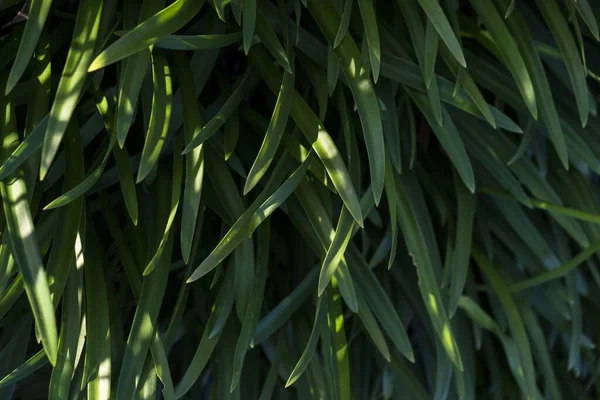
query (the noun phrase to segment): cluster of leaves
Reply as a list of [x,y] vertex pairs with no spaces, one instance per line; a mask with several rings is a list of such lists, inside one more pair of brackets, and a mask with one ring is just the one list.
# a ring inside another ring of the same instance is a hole
[[600,360],[595,342],[600,335],[600,192],[595,174],[600,173],[600,127],[593,90],[600,78],[598,0],[278,0],[82,0],[77,2],[5,0],[0,1],[0,198],[0,398],[100,399],[203,398],[471,399],[476,398],[579,399],[600,398]]

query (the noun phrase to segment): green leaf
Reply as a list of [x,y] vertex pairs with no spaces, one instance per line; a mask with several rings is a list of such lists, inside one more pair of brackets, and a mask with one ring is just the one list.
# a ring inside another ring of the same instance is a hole
[[223,22],[226,22],[226,7],[230,4],[232,0],[212,0],[211,3],[219,17]]
[[337,30],[335,38],[333,44],[333,48],[336,48],[342,41],[347,34],[350,21],[351,17],[352,7],[355,0],[344,0],[344,6],[340,23]]
[[31,0],[29,6],[27,20],[16,56],[15,60],[8,76],[6,88],[6,94],[10,93],[21,78],[33,54],[43,29],[52,4],[52,0]]
[[336,397],[341,399],[351,397],[351,388],[350,367],[348,349],[348,344],[346,334],[346,327],[342,307],[341,297],[337,290],[337,283],[335,279],[330,288],[325,294],[327,303],[326,308],[327,327],[323,326],[323,331],[325,335],[330,335],[331,347],[322,349],[329,354],[333,365],[331,366]]
[[473,0],[471,4],[488,29],[493,40],[502,59],[501,60],[510,71],[529,110],[534,119],[537,119],[538,112],[537,97],[534,91],[534,86],[521,54],[514,39],[503,20],[490,0]]
[[410,361],[414,362],[414,353],[405,329],[388,296],[385,292],[375,276],[359,253],[355,246],[350,245],[348,249],[349,267],[354,276],[354,280],[358,294],[357,298],[364,297],[371,308],[371,310],[385,331],[391,339],[396,349]]
[[[417,0],[425,12],[427,16],[437,31],[440,37],[457,60],[463,67],[467,67],[460,43],[455,35],[453,30],[437,0]],[[397,0],[398,3],[404,0]]]
[[[372,70],[374,83],[377,83],[379,74],[381,59],[381,53],[379,35],[377,27],[378,25],[374,7],[373,0],[358,0],[358,3],[364,25],[366,39],[368,44],[370,65]],[[335,46],[335,38],[333,43]],[[338,45],[342,43],[341,41]]]
[[274,211],[283,203],[298,186],[305,175],[311,162],[310,157],[307,157],[307,159],[280,187],[276,189],[277,185],[284,179],[283,175],[286,171],[286,158],[278,164],[265,188],[253,203],[248,207],[209,255],[192,274],[187,282],[192,282],[208,273],[219,264],[233,251]]
[[[334,260],[343,254],[344,241],[347,246],[347,239],[352,231],[342,230],[342,234],[339,238],[340,242],[340,252],[338,255],[338,245],[332,243],[335,238],[335,236],[328,212],[325,206],[315,190],[307,182],[303,182],[295,193],[303,208],[306,213],[312,229],[317,236],[320,245],[315,248],[324,260],[324,263],[328,262],[326,254],[323,256],[324,251],[328,249],[333,245],[334,251],[332,260],[334,267],[338,262],[340,269],[331,268],[329,272],[335,271],[337,279],[340,285],[340,291],[350,309],[356,312],[358,306],[353,281],[348,269],[346,261],[342,258]],[[325,274],[325,280],[321,281],[324,285],[329,282]],[[326,264],[323,265],[327,268]]]
[[175,395],[177,399],[181,398],[189,391],[200,376],[204,368],[207,364],[220,338],[221,330],[215,335],[211,337],[210,333],[213,329],[216,319],[220,316],[225,315],[225,319],[230,313],[233,306],[235,293],[233,289],[233,269],[229,269],[225,276],[213,305],[201,339],[194,355],[180,382],[176,385],[176,391]]
[[[589,240],[584,232],[577,222],[562,215],[556,212],[550,204],[562,206],[563,202],[550,184],[541,177],[539,173],[529,159],[521,158],[512,164],[510,168],[527,189],[538,199],[546,202],[551,214],[556,220],[580,245],[585,246],[589,245]],[[480,137],[485,137],[487,143],[498,155],[503,160],[509,160],[516,150],[515,145],[507,138],[500,135],[490,134],[481,135],[485,130],[484,126],[477,123],[474,119],[462,128],[471,130],[476,128]]]
[[0,296],[4,295],[7,286],[12,275],[16,272],[15,265],[15,261],[10,251],[10,239],[9,235],[5,229],[0,247],[0,269],[1,273],[0,278]]
[[521,157],[522,157],[525,152],[528,148],[532,142],[536,132],[535,125],[533,120],[529,120],[529,121],[517,150],[513,156],[506,164],[510,166],[512,164],[516,161]]
[[[183,201],[182,206],[181,229],[180,239],[183,258],[186,263],[189,261],[196,224],[204,180],[204,154],[203,145],[196,147],[192,152],[185,155],[185,175]],[[195,87],[192,74],[192,71],[188,62],[180,53],[175,59],[175,64],[181,92],[183,107],[184,135],[186,145],[190,143],[193,137],[193,132],[201,126],[201,116],[195,98]]]
[[515,6],[515,0],[510,0],[510,2],[506,10],[504,18],[507,19],[509,18],[514,10]]
[[561,278],[593,256],[600,250],[600,243],[597,242],[584,249],[572,259],[551,270],[542,273],[536,276],[512,285],[510,288],[511,291],[515,292],[540,285],[544,283],[552,280]]
[[98,36],[101,17],[103,10],[103,0],[80,3],[78,10],[70,48],[50,112],[42,149],[42,159],[40,167],[40,180],[44,179],[58,151],[59,146],[84,88],[90,65]]
[[95,228],[90,220],[87,225],[85,254],[83,254],[85,266],[84,270],[86,302],[86,346],[84,374],[83,382],[87,382],[87,396],[92,399],[108,399],[111,394],[111,357],[116,357],[116,354],[111,354],[111,333],[109,317],[108,296],[103,269],[101,251],[97,246],[97,238]]
[[553,36],[556,41],[569,75],[575,95],[581,123],[584,128],[587,123],[589,111],[588,96],[588,91],[586,81],[586,76],[577,47],[567,24],[558,6],[554,0],[544,1],[545,2],[536,3]]
[[81,196],[87,193],[95,184],[100,178],[108,161],[112,150],[116,142],[116,138],[113,132],[112,125],[112,111],[105,96],[92,86],[91,90],[98,110],[102,117],[105,127],[109,133],[110,139],[106,150],[101,160],[90,174],[78,184],[71,188],[65,193],[46,205],[45,209],[51,209],[64,206],[76,200]]
[[[468,152],[473,156],[484,169],[488,171],[493,178],[512,195],[512,197],[530,209],[532,206],[531,202],[520,183],[510,170],[506,167],[494,149],[486,146],[484,141],[473,132],[465,128],[463,132],[468,133],[464,137]],[[458,124],[461,129],[463,127],[462,122]]]
[[163,298],[170,269],[170,260],[173,243],[173,238],[169,236],[166,247],[154,271],[144,278],[138,302],[131,329],[129,333],[120,371],[116,394],[117,398],[129,399],[135,390],[135,377],[141,372],[152,338],[152,333],[157,329],[156,321]]
[[258,241],[257,261],[252,290],[244,318],[241,331],[238,339],[235,351],[233,369],[233,377],[231,383],[230,392],[237,388],[240,382],[242,369],[248,348],[251,344],[256,328],[260,314],[260,310],[263,299],[268,271],[269,255],[269,223],[261,225],[257,233]]
[[[2,356],[5,361],[0,376],[5,376],[9,370],[10,371],[22,364],[25,359],[33,321],[31,318],[25,318],[13,329],[9,329],[5,334],[11,336],[10,340],[2,351]],[[0,394],[4,396],[13,396],[16,388],[16,383],[14,380],[13,383],[9,383],[5,385],[1,385]]]
[[448,310],[450,316],[452,317],[456,310],[466,282],[469,266],[472,242],[472,235],[475,210],[475,196],[468,192],[464,186],[455,178],[455,186],[457,194],[458,211],[457,214],[456,239],[456,243],[453,260],[452,277]]
[[[392,80],[423,92],[427,91],[426,90],[419,67],[405,58],[398,57],[384,52],[382,64],[382,75]],[[486,119],[485,114],[480,111],[481,105],[478,106],[474,100],[470,98],[471,95],[468,91],[460,89],[457,93],[454,93],[454,85],[450,82],[440,77],[436,77],[439,90],[440,100],[452,105],[481,119]],[[499,110],[489,105],[488,106],[497,126],[512,132],[521,133],[521,128]]]
[[592,34],[596,41],[600,41],[600,36],[598,27],[597,22],[591,7],[588,0],[580,0],[573,2],[575,7],[580,14],[582,18]]
[[224,131],[224,156],[225,161],[229,161],[234,152],[239,139],[240,127],[240,123],[239,112],[235,111],[225,124]]
[[435,377],[436,381],[435,386],[434,399],[441,399],[446,397],[450,389],[450,386],[452,374],[452,367],[453,365],[450,359],[445,352],[442,346],[436,341],[436,366]]
[[300,358],[286,381],[286,387],[293,385],[304,372],[311,361],[316,350],[321,325],[326,323],[326,316],[325,312],[326,310],[322,303],[323,301],[323,297],[319,297],[317,301],[315,316],[311,333],[307,344]]
[[334,51],[332,47],[329,46],[327,56],[327,78],[328,92],[329,96],[332,96],[337,86],[339,78],[340,66]]
[[244,51],[247,55],[251,46],[255,30],[256,25],[257,13],[257,0],[238,0],[241,2],[242,22],[243,44]]
[[244,194],[246,194],[255,187],[266,172],[274,158],[285,129],[290,113],[292,105],[294,93],[294,74],[285,72],[283,78],[273,113],[259,152],[248,174],[244,187]]
[[104,50],[95,58],[89,67],[90,72],[97,70],[132,55],[149,47],[162,38],[167,36],[178,30],[193,18],[200,10],[204,4],[204,0],[178,0],[138,25]]
[[425,86],[429,89],[435,74],[435,64],[437,56],[439,36],[437,34],[430,20],[428,20],[426,25],[424,43],[425,41],[425,45],[423,61],[423,67],[425,82]]
[[201,145],[217,132],[221,127],[234,112],[255,82],[255,76],[252,68],[248,68],[244,74],[237,82],[230,96],[221,108],[209,122],[201,128],[194,129],[193,137],[184,149],[183,154],[187,154],[197,147]]
[[473,256],[491,286],[492,290],[496,293],[506,315],[510,329],[518,349],[518,356],[523,369],[522,374],[526,384],[527,396],[536,397],[537,390],[535,380],[535,374],[531,351],[527,334],[516,303],[502,278],[491,263],[479,249],[474,247],[473,250]]
[[[238,193],[236,184],[229,170],[220,156],[217,156],[213,151],[208,151],[206,155],[207,168],[213,172],[208,176],[219,200],[234,220],[244,216],[245,208],[242,198]],[[238,245],[235,251],[233,262],[233,266],[235,273],[234,285],[236,293],[236,310],[240,320],[244,316],[251,290],[254,273],[254,249],[251,238],[244,238]],[[197,274],[201,271],[199,267],[193,274]],[[192,277],[187,280],[191,281]]]
[[30,157],[41,147],[45,134],[49,116],[47,114],[14,150],[4,161],[0,169],[0,180],[5,180],[9,175],[13,173],[25,162],[32,159]]
[[253,340],[254,345],[261,343],[280,328],[302,304],[309,296],[316,285],[318,276],[319,269],[313,268],[293,290],[279,303],[258,323]]
[[272,398],[278,376],[278,370],[281,363],[282,354],[284,346],[281,336],[277,341],[275,356],[272,361],[269,370],[268,374],[260,394],[259,400],[268,400]]
[[[57,356],[58,337],[55,316],[46,275],[39,249],[35,236],[34,226],[27,194],[27,190],[22,170],[18,170],[0,183],[0,196],[2,197],[4,214],[8,231],[11,241],[13,256],[17,264],[31,306],[37,329],[40,335],[46,356],[51,364],[55,364]],[[18,145],[18,134],[16,128],[16,117],[12,105],[5,96],[0,96],[0,104],[3,109],[0,130],[3,138],[2,147],[2,157],[5,161]]]
[[0,387],[5,387],[20,381],[25,378],[29,376],[41,368],[48,363],[48,360],[43,349],[42,351],[37,352],[21,365],[6,376],[0,380]]
[[[378,100],[367,72],[361,61],[360,53],[354,41],[350,36],[346,35],[344,39],[335,49],[342,70],[350,87],[357,106],[363,130],[369,161],[370,173],[375,204],[379,204],[383,190],[385,173],[384,152],[384,139]],[[326,37],[330,45],[334,45],[338,17],[334,8],[327,2],[310,1],[309,10],[317,22],[321,30]]]
[[326,255],[323,261],[319,278],[318,291],[318,295],[321,296],[329,284],[335,272],[343,257],[351,237],[354,227],[354,221],[345,207],[341,212],[335,232],[327,251]]
[[[461,87],[469,96],[479,112],[493,128],[497,128],[497,123],[494,114],[498,114],[504,116],[498,110],[491,107],[486,101],[479,88],[467,70],[459,65],[457,61],[448,54],[449,52],[445,47],[441,46],[440,49],[440,53],[449,68],[456,76],[455,86],[451,97],[456,97],[460,92]],[[516,132],[520,132],[520,128],[513,123],[510,127],[505,125],[503,129],[508,129]],[[509,120],[505,116],[504,120]],[[443,97],[443,93],[439,94]]]
[[[163,253],[167,247],[167,243],[169,239],[173,223],[178,209],[181,191],[182,171],[181,140],[178,136],[174,140],[174,146],[173,169],[171,182],[172,182],[170,197],[169,212],[165,227],[157,247],[143,272],[143,276],[150,274],[155,268],[160,261]],[[168,180],[160,180],[164,176],[160,173],[157,179],[161,187],[161,194],[167,194],[166,187],[168,185]],[[159,203],[157,206],[165,206],[166,204]]]
[[285,50],[279,41],[275,32],[271,26],[268,20],[259,7],[256,12],[256,31],[262,43],[273,56],[278,63],[282,66],[287,73],[291,74],[293,70]]
[[[73,260],[76,260],[77,254],[82,251],[80,242],[80,251],[74,253],[77,244],[83,209],[83,201],[80,199],[72,202],[66,207],[58,211],[61,224],[56,228],[50,253],[47,264],[47,271],[54,307],[57,307],[72,267]],[[80,140],[77,130],[77,125],[73,122],[67,129],[65,148],[71,155],[67,161],[67,169],[63,183],[64,189],[75,185],[82,180],[84,163]]]
[[172,109],[172,80],[169,66],[165,57],[157,52],[153,52],[152,57],[153,87],[154,87],[150,120],[147,131],[137,176],[136,183],[139,183],[145,179],[156,164],[166,140]]
[[367,332],[377,348],[386,361],[390,362],[391,358],[390,352],[387,343],[371,309],[362,296],[358,296],[358,314]]
[[173,35],[164,37],[155,43],[154,47],[173,50],[191,50],[195,51],[202,50],[215,49],[229,46],[240,42],[242,38],[242,32],[232,32],[234,33],[220,34],[190,35]]
[[536,350],[534,354],[545,376],[545,383],[549,389],[548,390],[554,399],[562,398],[561,393],[550,357],[550,352],[545,339],[542,328],[530,307],[523,307],[521,310],[521,314],[523,321],[531,339],[533,345]]
[[390,219],[391,245],[390,253],[388,263],[388,270],[391,269],[395,259],[398,239],[397,220],[397,194],[393,168],[389,157],[386,157],[386,178],[385,187]]
[[423,113],[433,131],[455,166],[462,180],[466,186],[471,192],[475,192],[475,180],[474,175],[470,161],[456,127],[447,112],[443,109],[445,125],[441,126],[436,123],[432,117],[431,110],[423,95],[415,91],[409,89],[408,92],[417,105]]
[[[296,92],[292,104],[291,115],[294,120],[319,157],[341,198],[359,226],[363,226],[363,220],[359,201],[349,176],[345,165],[334,142],[310,107]],[[258,72],[268,85],[272,92],[276,92],[281,75],[274,70],[265,53],[256,48],[249,55],[250,61],[255,65]]]
[[419,279],[419,288],[438,339],[449,357],[459,370],[463,369],[461,358],[443,302],[438,284],[441,270],[441,263],[432,230],[430,218],[425,208],[424,199],[413,174],[407,174],[397,178],[399,221],[408,248],[413,258],[413,262],[416,266]]
[[267,198],[253,213],[248,223],[248,235],[251,235],[254,230],[279,207],[283,204],[288,197],[293,193],[303,180],[312,161],[309,152],[309,156],[272,195]]
[[[548,131],[558,153],[564,166],[568,167],[568,159],[567,148],[562,128],[546,74],[532,38],[527,23],[523,19],[518,11],[514,11],[511,16],[507,21],[508,26],[513,34],[518,45],[523,55],[523,59],[530,72],[539,105],[541,118],[544,125]],[[506,4],[506,0],[497,0],[497,3]]]
[[125,147],[121,148],[115,145],[112,149],[113,154],[117,168],[119,177],[119,182],[127,210],[132,222],[137,226],[138,218],[138,203],[134,179],[129,160],[129,155]]
[[[123,60],[118,86],[117,103],[114,123],[120,147],[123,147],[128,132],[133,120],[138,99],[143,81],[146,75],[146,70],[150,62],[150,57],[151,53],[150,49],[140,49],[140,51]],[[138,23],[142,23],[164,7],[164,0],[144,0],[139,14]]]

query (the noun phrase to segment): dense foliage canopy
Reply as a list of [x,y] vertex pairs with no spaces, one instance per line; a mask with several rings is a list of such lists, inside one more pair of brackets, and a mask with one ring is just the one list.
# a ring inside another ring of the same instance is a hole
[[325,398],[330,399],[585,399],[600,398],[600,360],[596,343],[600,338],[600,186],[600,128],[596,97],[600,73],[599,0],[79,0],[0,0],[0,327],[0,399],[205,399]]

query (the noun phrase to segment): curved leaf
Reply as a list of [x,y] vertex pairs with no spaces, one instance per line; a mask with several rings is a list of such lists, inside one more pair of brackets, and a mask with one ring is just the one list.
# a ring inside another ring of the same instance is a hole
[[167,7],[160,11],[137,26],[100,53],[89,66],[89,72],[97,70],[134,54],[149,47],[162,38],[167,36],[178,30],[193,18],[200,10],[204,4],[204,0],[177,0]]

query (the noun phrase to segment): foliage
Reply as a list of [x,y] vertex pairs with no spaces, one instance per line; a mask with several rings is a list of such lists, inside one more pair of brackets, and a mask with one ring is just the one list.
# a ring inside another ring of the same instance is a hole
[[1,134],[0,169],[0,398],[34,399],[321,398],[351,399],[600,398],[599,359],[595,342],[600,334],[600,188],[600,121],[597,117],[596,90],[600,72],[598,19],[600,1],[592,0],[278,0],[83,0],[78,2],[0,0],[0,130]]

